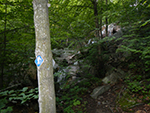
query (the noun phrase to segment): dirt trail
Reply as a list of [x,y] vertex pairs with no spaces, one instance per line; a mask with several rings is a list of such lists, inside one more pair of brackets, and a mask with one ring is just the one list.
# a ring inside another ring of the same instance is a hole
[[117,101],[117,97],[120,92],[123,85],[124,84],[117,84],[113,86],[112,85],[111,89],[100,96],[99,96],[98,100],[97,98],[96,100],[91,98],[90,95],[90,94],[85,97],[84,96],[84,101],[87,101],[88,103],[86,107],[87,108],[86,113],[150,113],[150,106],[146,104],[142,104],[138,105],[131,109],[128,110],[130,111],[123,111],[120,106],[119,107],[116,103]]

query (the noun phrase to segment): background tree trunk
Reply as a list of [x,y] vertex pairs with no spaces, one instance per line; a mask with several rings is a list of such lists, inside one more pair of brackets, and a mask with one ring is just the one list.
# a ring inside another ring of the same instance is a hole
[[97,0],[93,0],[92,2],[94,7],[94,11],[95,21],[95,26],[96,28],[95,33],[96,37],[99,37],[99,29],[98,16],[98,11],[97,7],[98,1]]
[[[108,36],[108,20],[106,15],[106,36]],[[107,12],[107,8],[108,4],[107,3],[108,3],[107,0],[106,0],[106,10]]]
[[100,15],[101,13],[100,20],[100,28],[99,26],[100,30],[100,39],[102,39],[103,38],[102,33],[102,13],[103,7],[102,9],[103,0],[99,1],[101,2]]
[[6,37],[7,31],[6,33],[7,28],[6,30],[7,18],[7,0],[6,0],[5,7],[5,16],[4,29],[4,34],[3,47],[2,56],[1,69],[0,83],[0,88],[3,88],[3,84],[4,74],[5,63],[6,51]]
[[56,113],[55,96],[54,85],[53,74],[52,57],[51,46],[50,41],[50,37],[49,22],[48,9],[47,4],[48,6],[48,0],[33,0],[34,14],[34,22],[36,38],[36,48],[35,52],[36,58],[39,54],[43,59],[44,61],[41,66],[37,67],[38,77],[39,96],[39,105],[40,113]]

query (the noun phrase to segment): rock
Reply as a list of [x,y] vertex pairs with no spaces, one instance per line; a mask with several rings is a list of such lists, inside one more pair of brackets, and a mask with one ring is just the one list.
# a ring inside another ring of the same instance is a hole
[[120,68],[116,69],[114,67],[110,66],[109,67],[108,71],[107,69],[106,77],[101,80],[106,84],[111,83],[109,84],[113,84],[118,83],[116,82],[120,79],[122,79],[128,74],[126,73],[122,70]]
[[105,92],[110,89],[111,86],[109,85],[103,85],[105,86],[100,86],[94,89],[91,95],[90,96],[95,99],[99,98],[97,97],[99,96]]
[[69,64],[73,63],[72,59],[73,61],[73,59],[76,55],[77,54],[79,53],[75,53],[75,50],[64,49],[56,50],[58,49],[53,49],[52,52],[55,58],[58,63],[59,64],[60,64],[64,61],[68,62],[66,63]]
[[107,76],[103,79],[101,80],[106,84],[111,83],[112,84],[116,83],[118,79],[119,74],[115,72],[113,72],[113,73],[108,76]]
[[67,77],[66,73],[66,69],[61,69],[63,70],[59,70],[57,73],[57,77],[56,75],[57,79],[57,82],[61,84],[60,82],[65,79],[66,75]]
[[71,75],[76,75],[78,73],[79,67],[80,66],[75,66],[71,65],[73,66],[69,66],[67,67],[68,71],[68,74]]
[[[108,37],[116,36],[115,37],[117,38],[121,36],[122,36],[123,32],[122,34],[121,27],[115,23],[112,23],[108,25]],[[102,28],[102,37],[104,38],[106,35],[106,25],[103,25]],[[117,33],[117,34],[116,35],[116,33]],[[101,37],[101,34],[100,35]]]
[[52,59],[53,63],[53,66],[54,70],[58,68],[59,67],[57,63],[56,63],[54,59]]
[[52,52],[55,57],[60,57],[63,52],[63,49],[58,49],[60,50],[54,49],[53,48]]
[[63,49],[58,49],[60,50],[57,49],[53,49],[52,52],[55,57],[60,57],[65,58],[75,53],[75,50]]
[[79,66],[75,66],[71,65],[67,67],[60,70],[56,73],[57,80],[55,81],[61,84],[62,81],[63,83],[67,75],[68,75],[73,78],[72,79],[73,81],[76,77],[79,69]]
[[122,79],[129,73],[124,72],[122,69],[118,68],[117,69],[116,71],[121,75],[119,76],[118,77],[118,78]]
[[139,110],[134,113],[146,113],[146,112],[142,110]]
[[121,29],[119,30],[114,34],[111,36],[117,37],[115,38],[119,38],[123,36],[123,33]]

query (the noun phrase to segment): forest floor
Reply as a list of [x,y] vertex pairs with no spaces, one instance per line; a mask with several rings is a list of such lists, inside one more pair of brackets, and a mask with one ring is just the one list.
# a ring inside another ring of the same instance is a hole
[[[121,100],[123,93],[126,93],[125,89],[125,84],[123,84],[123,81],[112,86],[109,90],[98,97],[98,99],[92,99],[90,95],[94,88],[90,88],[90,89],[89,93],[85,94],[82,97],[83,101],[86,102],[86,106],[84,106],[80,108],[83,112],[84,113],[150,113],[150,105],[146,104],[140,97],[139,95],[139,99],[137,95],[132,95],[130,96],[134,98],[136,96],[136,101],[139,103],[132,106],[133,107],[128,107],[124,108],[120,105],[119,100]],[[13,113],[38,113],[38,111],[35,111],[33,107],[34,106],[26,107],[21,107],[15,106],[14,109]],[[36,103],[37,103],[37,101],[33,102]],[[125,100],[128,99],[127,97]],[[78,113],[78,111],[75,112]],[[122,102],[123,103],[124,99]],[[131,101],[133,100],[128,100]],[[96,87],[98,86],[94,86]]]
[[[90,94],[88,94],[85,96],[83,98],[84,101],[87,101],[86,110],[85,112],[88,113],[150,113],[150,105],[146,104],[145,105],[143,101],[141,100],[143,99],[140,99],[136,98],[136,100],[139,103],[134,105],[130,108],[123,108],[121,105],[117,104],[118,100],[119,100],[118,96],[118,94],[121,99],[121,94],[125,93],[124,89],[123,91],[122,88],[123,86],[124,88],[124,84],[123,83],[119,83],[114,85],[113,85],[110,90],[106,92],[100,96],[99,97],[99,98],[95,100],[90,97]],[[136,95],[132,95],[130,96],[134,96]]]

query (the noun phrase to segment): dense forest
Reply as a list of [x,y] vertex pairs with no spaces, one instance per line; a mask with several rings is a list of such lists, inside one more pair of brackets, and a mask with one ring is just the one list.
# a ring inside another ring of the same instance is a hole
[[[48,9],[49,13],[50,33],[51,46],[53,55],[53,64],[54,72],[53,72],[55,84],[56,104],[57,113],[126,113],[130,112],[137,113],[150,113],[150,0],[69,0],[49,0]],[[38,102],[38,92],[37,71],[35,63],[35,43],[36,43],[34,23],[34,12],[32,0],[0,0],[0,55],[1,53],[0,62],[0,113],[39,113]],[[98,87],[106,89],[102,94],[96,94],[94,92]],[[109,102],[112,98],[113,103]],[[105,96],[108,94],[112,96]]]

